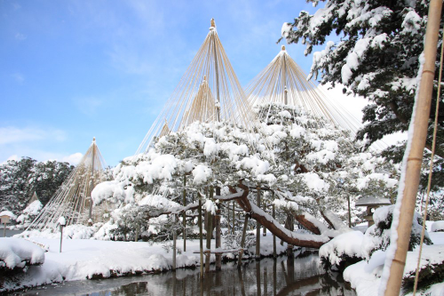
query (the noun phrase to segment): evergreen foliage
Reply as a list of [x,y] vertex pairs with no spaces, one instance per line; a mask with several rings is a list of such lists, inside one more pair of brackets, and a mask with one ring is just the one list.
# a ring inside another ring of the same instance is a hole
[[[345,86],[344,92],[365,96],[371,103],[364,110],[364,125],[357,135],[358,139],[369,139],[368,145],[388,134],[398,131],[404,131],[408,129],[413,107],[420,57],[422,52],[427,21],[428,1],[420,0],[386,1],[380,0],[362,1],[340,0],[322,0],[326,6],[312,15],[304,11],[282,32],[288,43],[302,43],[306,45],[305,54],[310,54],[314,46],[326,44],[325,50],[314,53],[312,66],[310,75],[317,77],[322,74],[321,83],[340,83]],[[444,158],[444,106],[440,105],[439,118],[437,154]],[[432,125],[431,127],[426,146],[431,147]],[[435,83],[432,110],[436,104],[436,91],[437,83]],[[317,5],[320,0],[306,0]],[[439,54],[436,63],[439,67]],[[441,30],[439,40],[443,37]],[[435,116],[432,111],[431,119]],[[435,75],[438,79],[438,70]]]
[[28,157],[23,157],[20,161],[8,160],[6,164],[0,165],[0,209],[8,209],[18,216],[27,205],[33,194],[36,193],[40,201],[44,204],[48,201],[70,173],[74,167],[66,162],[49,161],[45,162],[40,162]]
[[[392,199],[398,173],[392,162],[368,152],[362,154],[360,144],[352,139],[349,134],[330,125],[322,119],[303,112],[294,107],[275,104],[267,104],[258,107],[256,111],[263,119],[262,123],[256,127],[256,132],[252,133],[229,122],[219,122],[207,123],[196,122],[187,127],[160,138],[148,152],[126,159],[115,168],[114,173],[115,180],[99,184],[92,193],[95,204],[105,201],[116,203],[124,207],[129,204],[139,208],[149,206],[146,215],[153,217],[163,212],[173,212],[183,206],[191,205],[201,199],[204,209],[209,213],[221,207],[218,200],[214,199],[214,188],[221,187],[221,196],[230,195],[229,187],[237,187],[240,181],[250,188],[250,203],[256,203],[256,187],[261,186],[261,207],[275,204],[280,212],[307,213],[323,221],[319,209],[327,209],[337,214],[345,220],[348,216],[347,199],[351,199],[353,205],[357,198],[371,196]],[[360,220],[357,216],[360,210],[352,207],[354,219]],[[183,194],[185,190],[186,201],[183,205]],[[287,215],[278,215],[279,220]]]

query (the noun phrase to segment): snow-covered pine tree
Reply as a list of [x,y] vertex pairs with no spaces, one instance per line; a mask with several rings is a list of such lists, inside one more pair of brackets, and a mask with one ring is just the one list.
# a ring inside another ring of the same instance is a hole
[[[288,43],[301,43],[306,45],[305,55],[311,54],[314,46],[325,45],[325,49],[314,53],[310,75],[320,77],[322,83],[340,83],[345,86],[344,92],[365,96],[371,103],[364,109],[363,126],[356,136],[360,139],[369,139],[368,145],[393,132],[407,130],[411,117],[417,83],[420,56],[423,51],[429,1],[419,0],[386,1],[382,0],[357,1],[353,0],[321,0],[326,5],[313,15],[304,11],[291,23],[284,24],[282,34]],[[440,104],[436,152],[439,157],[435,160],[434,179],[434,190],[442,190],[444,183],[444,104]],[[389,148],[385,156],[400,160],[399,154],[404,152],[402,146]],[[434,113],[431,111],[429,133],[425,147],[431,149]],[[439,71],[435,71],[436,81],[431,110],[435,111]],[[319,0],[306,0],[317,6]],[[436,64],[439,68],[439,57],[438,53]],[[442,28],[438,39],[442,40]],[[441,91],[441,102],[444,97]],[[425,162],[429,158],[425,155]]]
[[[244,193],[253,192],[259,186],[276,194],[262,194],[262,199],[269,204],[273,203],[285,210],[292,210],[301,220],[314,222],[320,236],[317,244],[321,244],[346,228],[339,219],[334,218],[333,212],[345,219],[347,215],[347,197],[353,200],[366,193],[365,189],[371,188],[372,194],[386,197],[397,181],[393,178],[396,171],[391,163],[369,153],[360,153],[358,146],[346,131],[339,130],[318,118],[302,112],[293,107],[271,104],[259,107],[257,112],[267,114],[267,119],[260,125],[256,127],[256,133],[251,133],[228,122],[201,123],[196,122],[177,132],[161,137],[147,153],[125,159],[114,171],[115,180],[100,184],[94,189],[92,196],[96,204],[105,200],[126,204],[130,203],[137,207],[149,206],[147,216],[154,217],[160,214],[183,210],[182,199],[183,189],[186,189],[188,206],[193,205],[200,197],[207,211],[214,211],[219,204],[230,198],[238,200],[242,199],[239,204],[244,210],[248,210],[254,219],[261,219],[264,226],[273,227],[284,222],[267,220],[262,212],[255,206],[256,193],[244,197]],[[211,198],[209,188],[221,187],[221,196]],[[329,232],[327,225],[322,222],[328,221],[338,232]],[[185,188],[182,179],[187,176]]]

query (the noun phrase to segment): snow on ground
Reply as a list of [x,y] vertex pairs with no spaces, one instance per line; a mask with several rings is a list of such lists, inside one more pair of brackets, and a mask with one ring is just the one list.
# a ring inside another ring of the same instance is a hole
[[[365,260],[361,261],[346,268],[343,274],[344,280],[350,282],[352,287],[354,288],[359,296],[363,296],[378,295],[378,290],[380,285],[383,266],[385,259],[385,252],[381,251],[376,251],[372,256],[368,262]],[[430,232],[429,235],[435,245],[424,246],[421,258],[421,266],[423,267],[428,264],[439,263],[444,262],[444,232]],[[412,252],[408,252],[406,262],[404,273],[404,277],[410,273],[415,273],[419,251],[418,247]],[[425,291],[419,291],[416,295],[421,295],[440,296],[444,295],[444,283],[442,283],[433,285]]]
[[[5,278],[2,286],[0,283],[0,292],[10,290],[16,290],[27,287],[31,287],[58,282],[90,279],[100,277],[120,276],[130,274],[156,272],[172,268],[172,251],[167,249],[164,244],[159,243],[135,242],[121,242],[86,239],[63,239],[61,254],[60,251],[60,238],[54,238],[32,237],[32,241],[47,246],[49,251],[45,254],[44,263],[39,266],[31,266],[23,273],[10,278]],[[182,252],[183,240],[177,240],[178,253],[177,258],[177,268],[196,266],[200,265],[199,240],[187,240],[187,252]],[[266,236],[261,236],[261,255],[272,255],[272,236],[269,232]],[[282,245],[278,243],[277,248],[278,254],[286,251],[286,244]],[[28,242],[23,239],[9,238],[4,240],[14,240]],[[31,243],[32,248],[37,247],[43,253],[40,248]],[[215,261],[215,256],[211,255],[211,260]],[[0,245],[3,247],[3,240]]]

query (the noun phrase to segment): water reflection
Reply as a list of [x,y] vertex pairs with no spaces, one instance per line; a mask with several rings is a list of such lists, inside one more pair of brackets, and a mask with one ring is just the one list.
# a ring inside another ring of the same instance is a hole
[[265,259],[258,261],[252,261],[244,265],[241,269],[237,269],[235,264],[224,264],[222,272],[211,272],[206,274],[202,282],[200,278],[199,270],[183,269],[162,274],[92,281],[69,282],[55,287],[49,287],[27,291],[24,295],[86,295],[90,296],[115,295],[172,295],[176,296],[187,295],[243,295],[261,295],[356,295],[354,291],[347,287],[337,275],[326,273],[319,265],[318,255],[309,255],[309,256],[292,260],[285,257],[275,259]]

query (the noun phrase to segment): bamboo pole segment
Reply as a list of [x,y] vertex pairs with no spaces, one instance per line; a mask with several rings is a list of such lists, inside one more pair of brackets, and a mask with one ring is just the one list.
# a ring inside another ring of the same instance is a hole
[[[429,169],[425,206],[423,214],[423,222],[421,234],[419,253],[417,262],[417,266],[415,275],[415,279],[413,291],[413,296],[415,296],[417,288],[419,277],[420,265],[423,247],[426,228],[426,223],[428,211],[428,207],[430,199],[431,184],[432,180],[434,165],[434,160],[436,144],[438,125],[439,112],[440,100],[442,75],[444,54],[444,35],[441,42],[440,65],[438,79],[437,100],[435,110],[435,115],[434,124],[432,145]],[[421,211],[422,209],[422,197],[421,199]]]
[[204,262],[203,255],[203,232],[202,225],[203,221],[202,220],[202,201],[200,195],[199,198],[198,216],[199,232],[199,238],[200,256],[200,274],[201,280],[203,277],[203,266]]
[[[186,237],[187,233],[186,228],[186,211],[183,211],[183,251],[186,252],[186,245],[187,247],[186,241]],[[184,175],[183,182],[184,187],[183,192],[183,206],[186,206],[186,181],[187,183],[186,175]]]
[[[221,220],[221,211],[219,207],[216,212],[215,220],[216,226],[216,240],[215,244],[216,249],[222,248],[221,247]],[[222,253],[216,253],[216,271],[222,270],[221,269]],[[220,196],[220,187],[216,187],[216,195]]]
[[95,163],[96,151],[95,137],[93,138],[92,153],[92,158],[91,163],[92,161],[91,168],[91,176],[92,182],[91,180],[92,186],[90,187],[92,187],[89,193],[90,200],[89,215],[89,219],[92,219],[93,204],[92,199],[90,195],[91,195],[92,188],[94,188],[95,187],[94,182]]
[[[273,257],[275,258],[277,257],[276,244],[276,237],[274,233],[273,236]],[[272,208],[272,216],[274,220],[275,218],[275,206],[273,203]],[[273,193],[273,198],[274,196],[274,191]]]
[[233,236],[235,232],[236,221],[235,204],[233,200],[232,205],[232,216],[233,218],[232,231]]
[[382,287],[385,296],[398,296],[400,291],[405,263],[406,256],[408,249],[419,181],[423,154],[427,133],[433,88],[437,44],[441,18],[442,0],[431,0],[429,8],[429,14],[426,32],[424,51],[425,60],[423,65],[417,100],[415,103],[415,107],[409,131],[411,133],[413,128],[413,133],[409,139],[403,162],[407,164],[401,176],[400,189],[397,205],[400,203],[399,216],[399,220],[396,230],[397,236],[395,253],[389,268],[390,272],[387,282],[386,287]]
[[175,227],[174,229],[176,222],[176,214],[173,214],[173,255],[172,270],[175,271],[176,269],[177,247],[177,235]]
[[[206,228],[207,228],[206,239],[206,251],[205,256],[206,254],[205,263],[205,273],[209,272],[210,268],[211,250],[211,244],[213,225],[213,217],[212,213],[207,211],[206,214],[207,219],[207,223]],[[213,187],[209,187],[209,197],[212,201],[213,199]]]
[[244,225],[242,234],[241,243],[241,249],[239,253],[238,262],[238,268],[240,268],[242,264],[242,256],[244,251],[246,235],[248,224],[248,220],[249,218],[247,214],[246,213],[245,218]]
[[[256,259],[259,259],[260,257],[260,244],[261,238],[260,231],[261,225],[257,220],[256,225],[256,250],[255,255]],[[261,204],[261,197],[260,186],[258,183],[257,187],[257,191],[256,202],[258,207],[260,208]]]

